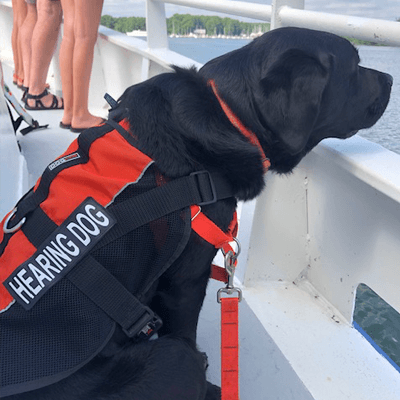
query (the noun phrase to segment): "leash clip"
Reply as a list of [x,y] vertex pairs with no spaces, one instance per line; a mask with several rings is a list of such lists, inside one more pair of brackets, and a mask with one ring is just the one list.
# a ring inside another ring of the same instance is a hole
[[240,244],[237,238],[233,238],[237,246],[237,250],[236,252],[232,249],[226,252],[222,249],[224,256],[225,269],[228,275],[228,282],[226,287],[218,290],[217,295],[217,302],[221,303],[222,294],[225,294],[229,296],[236,294],[240,303],[242,299],[242,292],[240,288],[234,287],[234,277],[237,260],[241,250]]

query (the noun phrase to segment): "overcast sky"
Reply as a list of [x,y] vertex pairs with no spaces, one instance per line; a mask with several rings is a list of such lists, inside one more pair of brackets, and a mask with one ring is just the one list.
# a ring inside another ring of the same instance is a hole
[[[378,18],[390,20],[394,20],[400,17],[400,0],[336,0],[331,1],[323,0],[305,0],[305,9],[313,11],[318,11],[339,14],[344,14],[358,16],[368,18]],[[103,14],[108,14],[114,16],[145,16],[145,2],[142,0],[104,0]],[[167,18],[175,13],[208,14],[217,14],[213,13],[179,6],[169,5],[167,3],[166,8]],[[242,1],[269,4],[271,4],[271,0],[240,0]]]

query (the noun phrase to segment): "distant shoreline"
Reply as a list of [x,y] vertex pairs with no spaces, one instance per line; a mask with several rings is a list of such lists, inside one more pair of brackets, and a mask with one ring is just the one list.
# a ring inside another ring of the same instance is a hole
[[[221,35],[223,34],[215,35],[211,35],[197,34],[191,33],[187,35],[172,34],[168,35],[171,38],[208,39],[217,39],[240,40],[238,39],[247,40],[252,40],[260,36],[262,36],[262,32],[258,33],[253,33],[249,35]],[[384,45],[372,42],[364,41],[356,39],[346,37],[347,40],[356,45],[379,46],[384,46]],[[147,31],[139,31],[126,32],[127,36],[140,37],[147,37]]]
[[[212,39],[229,39],[236,40],[240,39],[245,40],[251,40],[258,37],[264,33],[260,33],[248,35],[221,35],[223,34],[217,35],[202,35],[190,33],[191,34],[185,35],[173,34],[167,35],[171,38],[177,38]],[[133,31],[125,33],[129,36],[138,37],[147,37],[147,31]]]
[[206,39],[229,39],[236,40],[240,39],[247,40],[251,40],[258,37],[262,35],[262,32],[261,34],[251,35],[243,35],[239,36],[235,35],[236,36],[230,35],[214,35],[208,36],[210,35],[197,35],[193,34],[185,35],[180,35],[172,34],[168,36],[171,38],[185,38]]

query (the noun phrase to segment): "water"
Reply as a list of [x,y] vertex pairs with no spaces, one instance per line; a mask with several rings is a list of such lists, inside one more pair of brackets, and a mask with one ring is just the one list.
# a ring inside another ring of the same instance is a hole
[[395,152],[400,154],[400,130],[399,126],[400,116],[400,48],[395,47],[367,46],[359,46],[359,53],[361,60],[361,65],[369,68],[373,68],[392,75],[394,79],[390,102],[384,114],[377,124],[371,128],[360,132],[360,136],[377,143]]
[[[400,48],[371,46],[358,46],[362,66],[379,70],[390,74],[394,77],[391,99],[383,117],[370,129],[361,131],[358,135],[400,154],[400,131],[398,124],[400,117]],[[400,315],[369,288],[365,285],[360,285],[357,290],[356,303],[354,315],[354,320],[396,364],[400,366]],[[251,40],[238,39],[232,40],[224,39],[170,38],[170,48],[175,51],[199,62],[204,63],[213,58],[246,45]]]
[[[359,135],[371,141],[379,144],[395,152],[400,154],[400,129],[398,125],[400,118],[400,48],[376,46],[358,46],[362,66],[379,70],[390,74],[394,77],[391,99],[383,117],[379,120],[375,126],[367,130],[360,131]],[[239,39],[212,39],[178,38],[169,38],[171,50],[178,52],[201,63],[205,63],[211,59],[248,44],[251,40]]]

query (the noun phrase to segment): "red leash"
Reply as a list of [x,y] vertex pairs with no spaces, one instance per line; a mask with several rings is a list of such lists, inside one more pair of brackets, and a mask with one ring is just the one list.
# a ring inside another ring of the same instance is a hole
[[[221,400],[239,400],[239,344],[238,321],[238,305],[242,297],[240,289],[233,287],[233,279],[238,255],[240,251],[239,243],[236,238],[238,227],[236,211],[226,234],[202,213],[199,206],[191,206],[192,224],[192,229],[204,239],[215,247],[223,251],[225,258],[225,269],[212,264],[212,270],[211,277],[227,284],[226,288],[221,288],[218,292],[217,299],[221,306]],[[235,241],[239,249],[236,252],[229,243]],[[233,297],[224,297],[233,295]]]
[[221,400],[239,400],[239,347],[238,324],[238,309],[239,297],[234,297],[230,298],[220,298],[221,304]]
[[[221,305],[221,400],[239,400],[239,343],[238,320],[238,305],[242,298],[241,289],[233,287],[233,280],[240,248],[239,243],[236,238],[238,227],[236,211],[226,234],[202,213],[200,206],[191,206],[192,229],[204,239],[222,251],[225,257],[225,269],[212,264],[211,278],[224,282],[227,286],[218,290],[217,300]],[[222,109],[232,124],[259,150],[265,173],[267,172],[271,164],[266,156],[256,135],[242,123],[219,94],[214,79],[207,82],[211,87]],[[238,244],[236,252],[229,243],[234,241]]]

